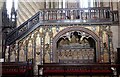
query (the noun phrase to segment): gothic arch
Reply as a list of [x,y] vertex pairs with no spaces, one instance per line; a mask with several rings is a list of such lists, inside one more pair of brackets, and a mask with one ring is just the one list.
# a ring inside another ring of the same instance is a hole
[[67,33],[68,32],[75,31],[79,31],[84,32],[92,36],[96,43],[96,50],[98,53],[96,53],[96,61],[98,62],[100,57],[99,53],[100,54],[100,40],[98,36],[99,35],[97,35],[92,31],[87,28],[76,26],[74,27],[69,27],[62,30],[57,34],[55,36],[53,39],[53,48],[52,46],[53,54],[53,62],[56,62],[56,54],[57,46],[57,42],[63,34]]

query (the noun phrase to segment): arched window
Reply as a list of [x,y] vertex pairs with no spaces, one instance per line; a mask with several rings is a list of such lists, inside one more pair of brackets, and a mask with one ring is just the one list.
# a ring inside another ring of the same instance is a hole
[[[45,7],[48,8],[68,8],[72,6],[71,4],[73,4],[73,6],[76,5],[78,6],[74,8],[79,8],[77,7],[81,8],[85,8],[98,6],[98,4],[99,0],[77,0],[71,1],[73,0],[56,0],[58,1],[50,0],[46,0],[45,3]],[[71,6],[68,6],[69,5]]]
[[94,6],[93,3],[94,5],[94,0],[79,0],[80,4],[79,2],[80,6],[79,4],[80,8],[84,8],[93,7]]
[[59,2],[58,7],[61,8],[66,8],[66,0],[58,0],[58,4]]

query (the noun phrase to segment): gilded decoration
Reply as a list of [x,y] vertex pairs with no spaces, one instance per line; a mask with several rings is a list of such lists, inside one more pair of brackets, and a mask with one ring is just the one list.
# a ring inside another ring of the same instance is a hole
[[[74,62],[79,63],[83,63],[92,62],[90,63],[97,62],[108,62],[110,61],[110,57],[109,54],[115,54],[114,51],[112,41],[112,33],[108,25],[103,27],[101,26],[94,27],[97,29],[94,29],[90,27],[80,27],[77,25],[76,27],[75,24],[73,28],[73,26],[70,26],[67,28],[63,26],[61,27],[60,25],[59,30],[59,32],[56,31],[56,25],[55,27],[51,26],[45,27],[39,27],[34,31],[24,38],[16,43],[16,47],[13,48],[12,46],[6,48],[6,61],[9,60],[9,55],[8,51],[12,51],[10,57],[11,61],[17,61],[17,60],[21,61],[25,61],[32,60],[37,64],[41,64],[44,62],[48,63],[53,62],[61,62],[65,63],[67,62],[71,63]],[[111,55],[111,58],[113,62],[114,60],[114,55]],[[17,56],[13,59],[12,58],[13,56]],[[20,49],[17,49],[18,48]]]
[[96,47],[95,42],[91,36],[84,32],[76,31],[71,31],[73,32],[69,32],[63,35],[62,36],[58,41],[57,44],[58,51],[57,51],[59,63],[60,62],[67,63],[65,62],[72,63],[74,62],[79,63],[86,63],[87,61],[92,62],[94,62],[95,52],[96,50],[95,49]]
[[10,50],[11,51],[10,54],[10,62],[15,62],[16,58],[14,57],[16,56],[15,45],[13,45],[15,44],[11,45]]
[[20,42],[19,43],[19,61],[21,62],[25,62],[26,60],[26,52],[25,47],[26,49],[26,42],[24,41]]

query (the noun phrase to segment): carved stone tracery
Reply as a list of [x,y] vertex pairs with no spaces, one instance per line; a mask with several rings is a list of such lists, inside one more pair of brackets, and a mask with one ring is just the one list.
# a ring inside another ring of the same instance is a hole
[[95,55],[100,53],[99,48],[100,50],[99,45],[99,41],[100,41],[97,35],[88,29],[81,27],[68,27],[70,28],[66,28],[59,32],[53,39],[53,51],[54,55],[53,53],[54,60],[55,62],[70,63],[89,63],[87,62],[91,63],[89,62],[93,63],[97,61],[98,61],[99,55]]
[[[110,54],[113,50],[112,47],[112,43],[110,43],[110,48],[111,51],[107,50],[109,49],[108,42],[108,36],[110,36],[109,41],[112,42],[110,39],[112,39],[112,35],[111,31],[110,31],[108,26],[102,27],[101,25],[98,29],[99,33],[97,36],[97,31],[95,32],[88,28],[89,27],[74,26],[64,27],[60,27],[60,31],[57,33],[53,33],[56,31],[55,26],[53,29],[50,25],[47,29],[43,27],[41,28],[37,28],[34,32],[30,33],[27,37],[19,41],[18,45],[18,49],[16,52],[17,59],[19,57],[19,61],[23,61],[28,61],[28,59],[34,59],[35,62],[38,63],[42,64],[44,59],[44,62],[50,63],[55,62],[63,62],[63,61],[72,63],[72,60],[75,64],[75,62],[80,63],[85,63],[89,61],[90,62],[108,62],[109,56],[109,52]],[[23,57],[21,54],[22,53],[26,53],[24,59],[24,60],[21,58],[20,60],[20,57]],[[32,52],[32,55],[28,55],[29,52]],[[104,47],[104,43],[108,44],[106,45],[108,46]],[[12,47],[10,47],[10,51],[12,51]],[[47,43],[49,46],[50,47],[46,47]],[[108,55],[107,56],[107,57],[104,56]],[[81,60],[83,59],[84,61]],[[101,37],[98,37],[99,36]]]

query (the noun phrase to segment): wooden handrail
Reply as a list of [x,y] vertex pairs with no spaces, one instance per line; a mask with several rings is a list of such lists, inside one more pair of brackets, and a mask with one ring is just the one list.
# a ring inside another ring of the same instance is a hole
[[119,68],[120,66],[120,64],[66,64],[52,63],[46,63],[42,65],[38,65],[38,77],[40,76],[39,70],[42,70],[43,71],[43,75],[42,76],[48,75],[46,76],[50,75],[54,75],[52,76],[57,75],[84,75],[82,74],[89,75],[103,75],[107,74],[110,75],[114,75],[114,72],[112,71],[115,71],[110,68]]
[[20,62],[16,63],[18,62],[3,62],[2,65],[2,76],[14,76],[12,75],[17,76],[26,76],[30,74],[30,77],[33,73],[33,64],[29,63]]

